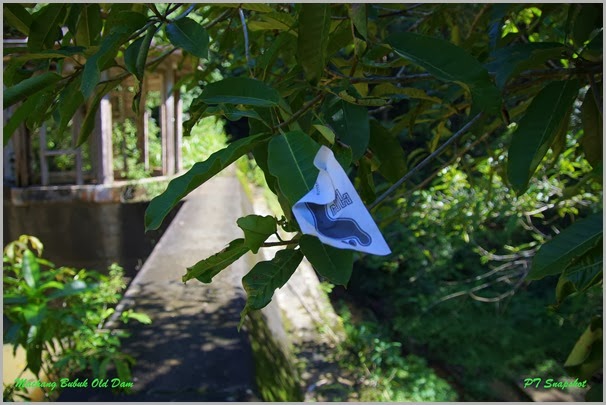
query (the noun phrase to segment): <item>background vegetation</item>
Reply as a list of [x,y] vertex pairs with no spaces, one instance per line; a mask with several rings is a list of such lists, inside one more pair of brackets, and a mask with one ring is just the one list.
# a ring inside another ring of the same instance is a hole
[[[193,156],[191,169],[151,203],[146,215],[146,227],[154,230],[180,199],[244,155],[254,157],[252,180],[266,183],[283,212],[276,216],[237,221],[245,236],[187,270],[183,279],[209,282],[221,270],[250,250],[257,251],[279,226],[293,235],[272,261],[258,263],[242,281],[249,297],[242,315],[266,305],[306,255],[324,280],[348,286],[333,288],[332,297],[348,304],[342,314],[349,336],[340,359],[350,365],[365,400],[494,399],[494,380],[518,382],[537,373],[544,377],[565,373],[590,381],[589,399],[601,396],[602,338],[602,29],[602,4],[254,4],[65,5],[5,5],[5,36],[28,36],[28,48],[5,48],[4,108],[22,102],[4,128],[5,141],[22,121],[33,131],[47,118],[67,124],[77,107],[85,102],[89,109],[78,139],[83,144],[90,135],[92,117],[101,97],[130,75],[140,79],[158,60],[178,50],[193,70],[177,84],[187,93],[186,150]],[[313,186],[317,173],[312,160],[321,144],[332,149],[380,226],[393,252],[388,258],[363,256],[325,246],[308,238],[304,244],[290,207]],[[198,122],[218,128],[222,122],[202,121],[208,116],[249,125],[224,148],[225,139],[196,135]],[[113,65],[122,67],[123,73],[102,81],[100,73]],[[75,72],[62,71],[66,58],[76,63]],[[26,121],[26,110],[41,111],[39,119]]]

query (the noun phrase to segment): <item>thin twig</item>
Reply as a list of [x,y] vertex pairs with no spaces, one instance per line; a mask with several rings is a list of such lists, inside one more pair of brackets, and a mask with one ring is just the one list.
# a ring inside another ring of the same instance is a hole
[[250,76],[254,78],[254,75],[252,69],[252,64],[250,55],[249,44],[249,40],[247,27],[245,18],[243,10],[240,7],[238,10],[240,18],[242,25],[243,32],[245,45],[245,52],[247,63],[249,70]]
[[480,250],[481,255],[488,257],[490,260],[497,261],[509,261],[516,260],[533,257],[535,254],[538,248],[524,251],[522,251],[516,254],[504,255],[497,255],[489,252],[479,245],[480,244],[475,243],[476,247]]
[[288,125],[297,119],[311,108],[325,97],[325,93],[320,93],[315,97],[311,100],[302,106],[301,109],[294,113],[290,118],[274,127],[274,129],[282,128]]
[[208,29],[212,27],[223,20],[227,15],[231,14],[234,10],[228,8],[216,18],[204,26],[205,29]]
[[378,18],[383,18],[388,17],[401,15],[405,14],[411,10],[424,5],[427,3],[417,3],[406,9],[394,11],[389,13],[377,15]]
[[181,19],[185,17],[189,14],[196,8],[197,4],[193,3],[195,4],[192,4],[182,13],[178,16],[173,19],[173,21],[176,21]]
[[466,39],[469,39],[480,19],[490,6],[490,4],[485,4],[478,13],[474,19],[467,34]]
[[432,160],[438,156],[451,144],[461,136],[466,133],[471,126],[482,116],[482,111],[474,117],[462,128],[458,131],[436,150],[407,173],[371,204],[367,209],[372,210],[382,202],[392,193],[396,190],[415,173],[426,165]]
[[157,17],[162,21],[166,22],[167,21],[165,17],[161,14],[154,3],[147,3],[148,6],[156,16]]

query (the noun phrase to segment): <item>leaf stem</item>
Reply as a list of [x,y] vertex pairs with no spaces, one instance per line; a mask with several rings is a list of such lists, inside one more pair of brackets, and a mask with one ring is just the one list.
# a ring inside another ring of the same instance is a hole
[[372,210],[387,198],[391,194],[396,190],[416,172],[422,168],[439,155],[451,144],[461,136],[466,133],[471,126],[482,116],[482,111],[474,117],[462,128],[452,136],[436,150],[408,172],[393,185],[368,207],[369,210]]
[[266,242],[261,246],[264,247],[284,246],[297,244],[299,243],[298,239],[291,239],[293,240],[274,242]]
[[157,17],[162,21],[165,22],[167,22],[167,20],[159,11],[154,3],[148,3],[148,6],[156,16]]

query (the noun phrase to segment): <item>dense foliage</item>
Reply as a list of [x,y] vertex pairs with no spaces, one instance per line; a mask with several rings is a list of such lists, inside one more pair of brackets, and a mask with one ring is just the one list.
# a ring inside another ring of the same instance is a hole
[[[26,365],[18,378],[27,371],[39,378],[46,377],[49,381],[75,377],[80,372],[92,373],[100,378],[105,378],[109,368],[113,368],[118,378],[124,381],[130,380],[130,367],[135,360],[120,350],[122,338],[128,336],[125,331],[118,329],[109,329],[106,324],[115,311],[115,307],[125,287],[122,268],[116,265],[110,266],[108,276],[89,270],[58,267],[42,258],[43,245],[37,238],[24,235],[5,246],[3,258],[4,315],[8,321],[4,336],[4,343],[13,345],[14,353],[20,345],[26,352]],[[5,385],[3,400],[15,400],[20,396],[28,397],[16,383],[12,382]],[[130,319],[145,323],[152,322],[147,315],[129,310],[121,313],[119,319],[125,323]],[[56,399],[61,389],[44,389],[46,399]]]
[[[22,121],[33,130],[48,118],[66,126],[80,104],[89,106],[79,136],[80,145],[88,139],[101,97],[132,75],[139,81],[158,61],[177,50],[194,70],[177,84],[196,95],[187,108],[186,137],[201,118],[218,115],[230,121],[248,119],[250,133],[201,161],[170,183],[166,191],[152,201],[146,215],[147,229],[156,229],[181,199],[242,156],[252,154],[283,211],[281,217],[245,217],[237,221],[245,234],[220,252],[191,266],[182,280],[212,281],[213,277],[248,251],[257,251],[279,227],[294,234],[272,261],[258,263],[242,280],[249,297],[242,316],[269,303],[275,290],[287,281],[305,255],[320,274],[336,284],[348,284],[353,252],[312,243],[311,251],[299,248],[300,232],[290,207],[313,187],[318,171],[312,161],[321,144],[331,148],[382,228],[394,254],[386,260],[366,257],[362,265],[375,271],[363,279],[367,295],[380,295],[390,312],[429,310],[434,303],[458,296],[471,297],[461,305],[478,307],[480,301],[498,302],[529,286],[556,287],[554,311],[569,300],[588,299],[602,284],[602,6],[598,4],[383,4],[96,4],[4,5],[5,35],[28,36],[27,48],[5,48],[4,108],[20,103],[4,128],[4,142]],[[601,301],[592,303],[581,323],[589,326],[566,361],[568,372],[589,379],[602,365]],[[403,335],[415,330],[419,339],[432,341],[417,325],[395,325]],[[102,79],[101,73],[113,66],[122,67],[122,74]],[[76,64],[73,71],[63,70],[66,59]],[[421,294],[399,294],[398,286]],[[27,117],[30,110],[41,111],[40,117]]]

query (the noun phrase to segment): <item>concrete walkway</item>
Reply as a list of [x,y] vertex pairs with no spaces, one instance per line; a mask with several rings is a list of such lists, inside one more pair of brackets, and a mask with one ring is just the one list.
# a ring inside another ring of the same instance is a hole
[[133,321],[126,326],[132,336],[124,341],[123,350],[138,360],[133,369],[133,395],[113,395],[110,389],[65,389],[59,401],[197,401],[241,401],[258,400],[255,385],[253,354],[246,333],[237,331],[239,316],[245,302],[245,293],[241,286],[241,278],[250,268],[245,256],[214,278],[212,284],[206,285],[195,280],[183,285],[181,278],[186,268],[222,249],[233,239],[243,236],[235,222],[238,217],[252,213],[250,205],[237,178],[229,169],[227,175],[215,177],[191,194],[132,283],[120,306],[149,314],[154,322],[150,325],[142,325]]

